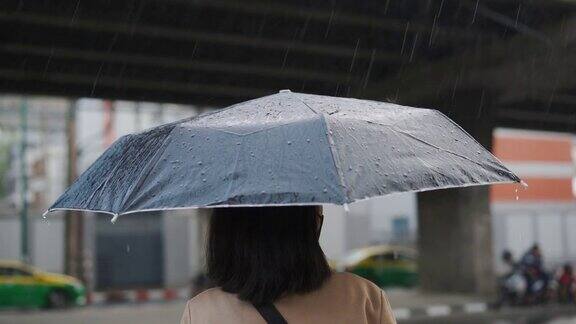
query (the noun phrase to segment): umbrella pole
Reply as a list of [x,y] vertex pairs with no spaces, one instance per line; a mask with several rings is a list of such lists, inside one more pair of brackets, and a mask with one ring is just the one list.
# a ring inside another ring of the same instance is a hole
[[26,97],[21,98],[20,111],[20,125],[21,129],[20,148],[20,194],[21,198],[20,215],[20,250],[21,260],[26,263],[30,262],[29,240],[28,238],[29,234],[28,217],[28,186],[27,157],[26,152],[27,148],[28,118],[28,105]]
[[[85,282],[84,263],[83,252],[84,248],[84,240],[83,236],[84,232],[83,217],[82,213],[75,211],[67,211],[65,215],[65,272]],[[67,183],[69,187],[75,180],[77,176],[77,157],[78,155],[76,141],[76,115],[77,101],[74,100],[69,103],[66,121],[68,155]]]

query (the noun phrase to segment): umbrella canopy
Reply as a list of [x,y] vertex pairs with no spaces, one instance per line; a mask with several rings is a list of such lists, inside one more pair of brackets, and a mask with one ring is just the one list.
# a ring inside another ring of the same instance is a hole
[[225,109],[172,123],[120,138],[75,181],[48,211],[65,209],[104,212],[117,215],[140,211],[201,207],[320,204],[348,204],[360,199],[400,192],[417,191],[505,182],[520,182],[520,179],[455,123],[438,111],[372,101],[295,93],[285,90],[276,94],[237,104]]

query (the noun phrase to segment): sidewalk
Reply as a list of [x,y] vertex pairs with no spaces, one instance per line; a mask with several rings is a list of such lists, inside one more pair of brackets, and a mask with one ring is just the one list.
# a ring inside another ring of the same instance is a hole
[[[385,290],[389,298],[393,310],[397,319],[409,319],[415,317],[429,316],[433,317],[444,316],[459,313],[480,313],[489,310],[489,301],[477,296],[456,294],[450,294],[424,293],[416,289],[409,289],[391,288]],[[183,288],[150,290],[132,290],[118,291],[110,293],[92,293],[89,298],[91,305],[100,306],[125,303],[138,304],[144,304],[150,302],[158,302],[182,300],[188,299],[189,288],[184,287]]]
[[471,295],[424,293],[416,289],[404,289],[392,288],[385,290],[395,315],[398,320],[407,319],[414,317],[427,316],[435,317],[438,316],[446,316],[457,313],[478,313],[487,311],[489,308],[489,301],[480,297]]

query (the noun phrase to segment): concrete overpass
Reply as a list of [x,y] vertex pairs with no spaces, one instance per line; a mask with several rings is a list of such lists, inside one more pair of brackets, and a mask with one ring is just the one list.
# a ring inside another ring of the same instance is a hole
[[[399,103],[440,109],[459,122],[484,145],[490,147],[492,128],[500,126],[573,132],[576,128],[576,115],[572,107],[576,100],[574,45],[576,34],[576,2],[565,0],[427,0],[304,1],[160,0],[28,1],[4,0],[0,6],[0,92],[188,103],[221,106],[290,88],[294,91],[395,101]],[[424,289],[485,292],[493,286],[490,213],[487,188],[472,188],[419,194],[420,240],[422,285]]]

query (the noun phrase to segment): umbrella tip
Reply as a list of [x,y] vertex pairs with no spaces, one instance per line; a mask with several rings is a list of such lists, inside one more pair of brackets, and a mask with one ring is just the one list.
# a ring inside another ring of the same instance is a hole
[[293,92],[289,89],[283,89],[278,92],[280,93],[289,93]]

